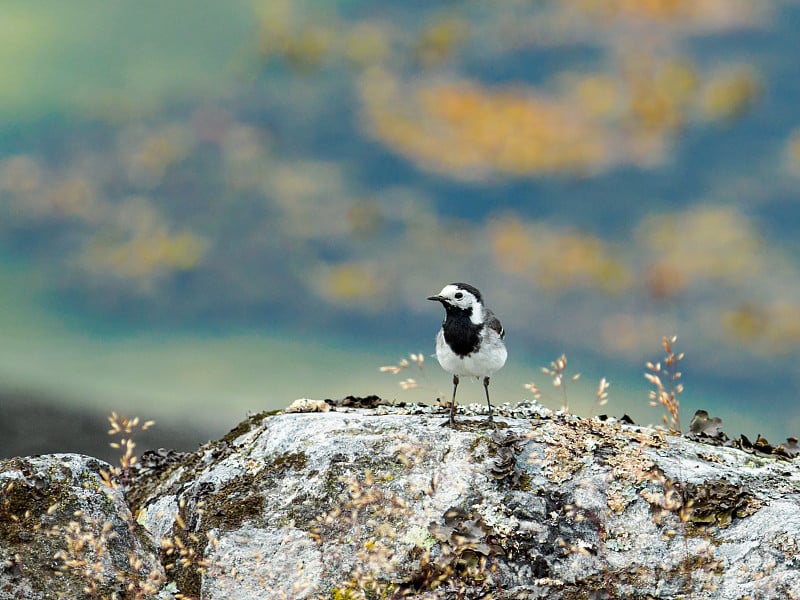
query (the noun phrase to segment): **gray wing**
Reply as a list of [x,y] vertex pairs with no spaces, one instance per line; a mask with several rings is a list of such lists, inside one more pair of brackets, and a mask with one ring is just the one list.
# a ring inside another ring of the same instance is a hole
[[490,328],[496,331],[499,335],[501,339],[504,339],[505,332],[503,327],[500,321],[493,312],[489,309],[484,309],[485,319],[486,325]]

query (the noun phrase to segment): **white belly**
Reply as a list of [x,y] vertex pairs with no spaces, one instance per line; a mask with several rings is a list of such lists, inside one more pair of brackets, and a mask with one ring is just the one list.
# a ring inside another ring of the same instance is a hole
[[436,353],[437,359],[443,369],[452,374],[460,376],[488,377],[505,365],[507,353],[505,346],[498,336],[483,338],[479,351],[466,356],[462,357],[453,352],[445,341],[441,329],[437,336],[436,345]]

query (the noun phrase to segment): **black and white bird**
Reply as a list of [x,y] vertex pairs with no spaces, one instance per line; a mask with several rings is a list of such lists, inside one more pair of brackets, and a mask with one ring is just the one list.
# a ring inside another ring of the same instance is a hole
[[488,389],[491,375],[505,365],[507,357],[507,351],[503,341],[505,332],[498,318],[483,303],[482,296],[478,289],[466,283],[453,283],[445,286],[439,294],[428,297],[428,300],[441,302],[446,312],[443,322],[436,339],[436,357],[442,368],[453,375],[453,396],[451,405],[449,422],[451,426],[455,424],[456,392],[460,376],[472,376],[482,378],[489,410],[489,421],[492,421],[492,408]]

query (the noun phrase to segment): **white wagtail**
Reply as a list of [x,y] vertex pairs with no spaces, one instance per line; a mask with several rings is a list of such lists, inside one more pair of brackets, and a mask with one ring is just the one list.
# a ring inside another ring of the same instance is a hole
[[449,422],[452,427],[455,423],[456,392],[460,376],[472,376],[482,378],[489,410],[489,421],[492,421],[492,406],[490,401],[488,388],[491,375],[505,365],[507,352],[503,339],[505,332],[499,320],[490,309],[483,305],[481,293],[475,287],[464,283],[452,283],[444,287],[438,295],[431,296],[426,299],[441,302],[446,311],[446,315],[436,339],[436,357],[442,368],[453,375],[453,396],[451,405]]

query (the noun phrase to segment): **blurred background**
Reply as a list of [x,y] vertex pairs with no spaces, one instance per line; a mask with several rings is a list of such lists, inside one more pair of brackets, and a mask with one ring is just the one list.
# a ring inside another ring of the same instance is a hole
[[[496,403],[531,398],[524,385],[535,381],[547,407],[560,408],[563,398],[540,368],[566,352],[569,372],[583,375],[567,389],[571,411],[630,415],[639,423],[660,423],[661,410],[649,407],[644,362],[660,360],[662,335],[678,335],[686,390],[681,398],[684,428],[698,407],[723,418],[727,434],[765,434],[774,444],[800,432],[800,235],[800,58],[795,51],[800,11],[798,1],[706,0],[443,1],[439,2],[244,0],[198,4],[190,0],[31,2],[8,0],[0,5],[0,455],[90,448],[93,431],[104,448],[104,415],[114,411],[157,421],[151,444],[185,448],[232,428],[247,412],[282,408],[298,397],[327,398],[369,394],[430,403],[450,392],[450,380],[430,355],[443,310],[424,298],[454,280],[477,285],[506,326],[510,360],[492,383]],[[411,352],[425,353],[425,368],[381,373]],[[611,380],[608,406],[591,408],[599,378]],[[460,402],[483,402],[479,384],[462,389]],[[403,390],[399,384],[411,376],[420,387]]]

